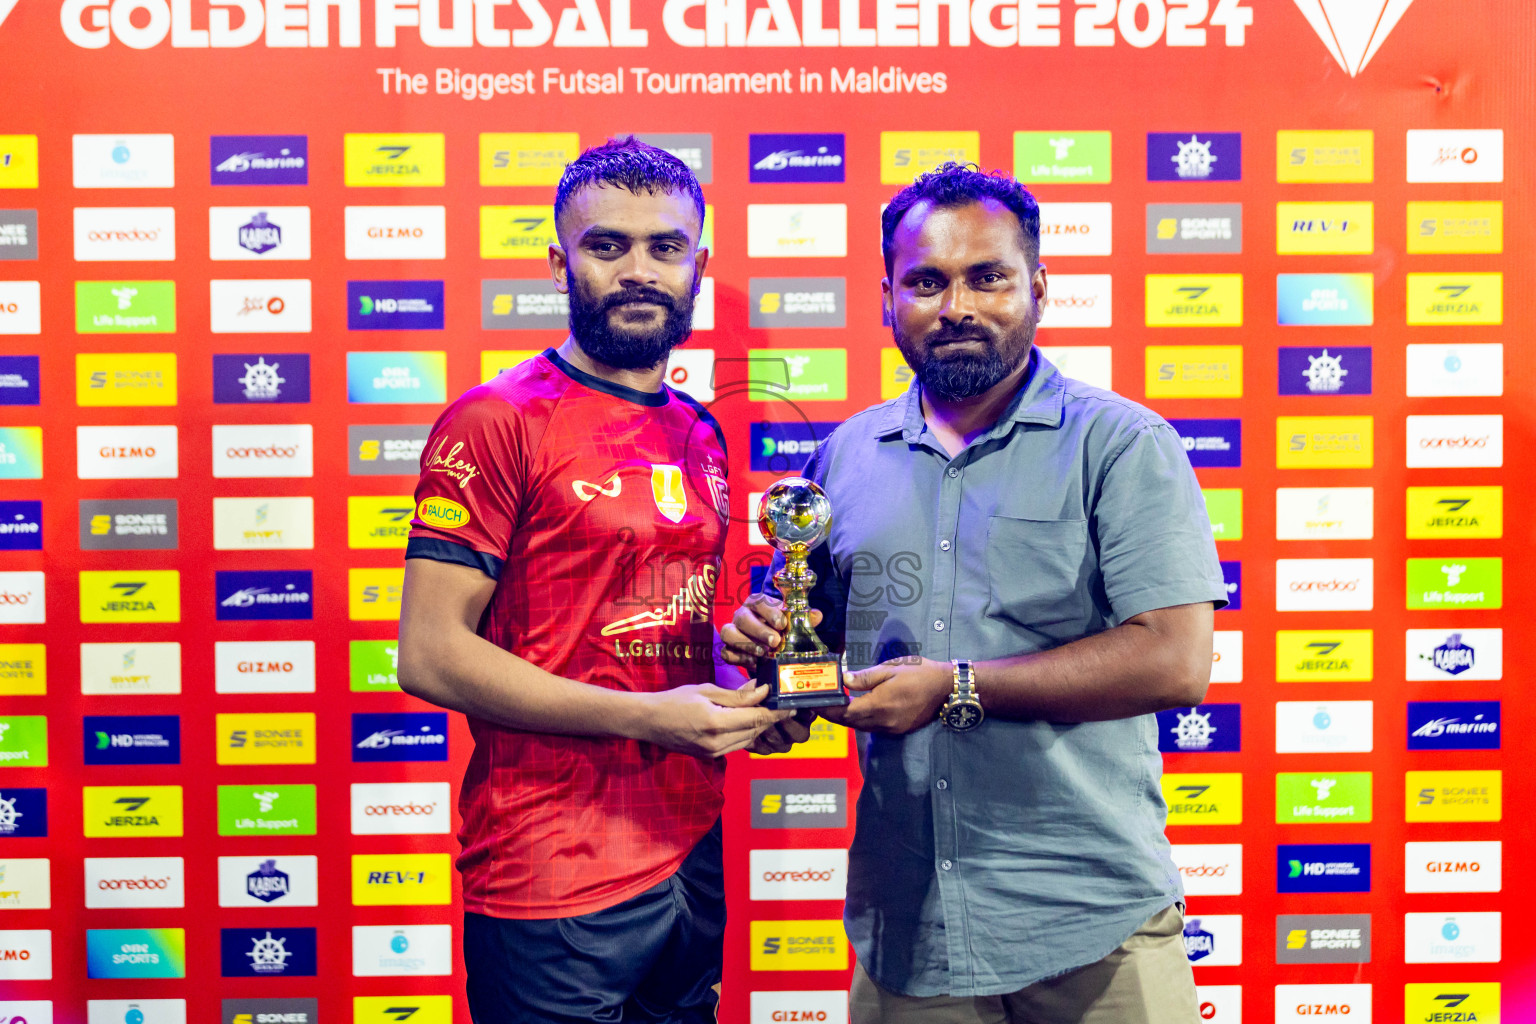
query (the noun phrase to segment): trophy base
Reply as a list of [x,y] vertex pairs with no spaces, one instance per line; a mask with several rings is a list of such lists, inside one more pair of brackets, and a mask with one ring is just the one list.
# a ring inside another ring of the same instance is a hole
[[761,705],[771,709],[797,709],[848,705],[850,699],[842,683],[840,660],[834,655],[823,655],[813,659],[791,660],[759,659],[756,678],[758,683],[768,685],[771,690]]

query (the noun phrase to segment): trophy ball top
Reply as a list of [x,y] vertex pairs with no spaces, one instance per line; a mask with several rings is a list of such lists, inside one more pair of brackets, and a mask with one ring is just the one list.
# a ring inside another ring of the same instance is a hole
[[799,477],[788,477],[775,482],[764,493],[759,506],[758,519],[760,528],[766,539],[781,550],[796,548],[810,549],[825,537],[831,525],[832,513],[830,502],[825,493],[815,482]]

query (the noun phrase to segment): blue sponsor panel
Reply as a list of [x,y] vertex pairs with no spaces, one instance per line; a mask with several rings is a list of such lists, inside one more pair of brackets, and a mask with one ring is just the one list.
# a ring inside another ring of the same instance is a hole
[[213,355],[214,402],[218,404],[273,404],[306,403],[310,402],[310,358],[307,353],[264,353]]
[[308,185],[307,135],[233,135],[228,136],[212,136],[210,140],[210,172],[212,185]]
[[181,764],[180,721],[177,715],[137,715],[133,716],[85,716],[82,723],[83,739],[83,762],[87,765]]
[[1204,704],[1194,707],[1157,712],[1157,721],[1159,751],[1166,753],[1193,752],[1236,752],[1241,750],[1241,705],[1234,704]]
[[1282,844],[1277,847],[1277,892],[1282,893],[1347,893],[1371,891],[1371,844]]
[[1408,750],[1500,750],[1502,728],[1501,701],[1459,701],[1453,702],[1425,701],[1408,703],[1407,746]]
[[826,439],[838,424],[834,422],[812,422],[800,421],[785,423],[754,422],[750,424],[751,459],[750,468],[754,471],[786,474],[800,471],[820,442]]
[[1221,561],[1220,565],[1227,594],[1228,604],[1224,610],[1236,611],[1241,609],[1241,582],[1242,574],[1240,561]]
[[48,833],[47,790],[43,788],[26,788],[6,787],[0,789],[0,839],[46,837]]
[[793,182],[844,182],[846,177],[845,138],[843,134],[751,134],[749,138],[749,180],[754,183]]
[[35,500],[0,500],[0,551],[42,550],[42,502]]
[[38,405],[40,401],[39,377],[40,357],[33,355],[0,355],[0,405]]
[[216,571],[216,619],[224,621],[313,619],[313,585],[311,571],[270,570],[266,571]]
[[348,330],[441,330],[444,326],[444,281],[421,280],[417,281],[351,281],[347,282]]
[[1242,177],[1242,159],[1241,132],[1184,131],[1180,132],[1153,132],[1147,134],[1147,177],[1149,181],[1239,181]]
[[1349,273],[1345,274],[1277,274],[1277,312],[1279,325],[1308,326],[1367,326],[1373,323],[1374,284],[1372,274]]
[[1235,418],[1225,419],[1172,419],[1168,421],[1179,437],[1193,467],[1240,467],[1242,457],[1242,420]]
[[1323,346],[1319,347],[1281,347],[1278,351],[1278,394],[1283,395],[1370,395],[1372,391],[1372,348],[1363,346]]
[[316,975],[316,930],[312,928],[222,928],[220,935],[221,976],[226,977],[312,977]]
[[354,713],[352,717],[352,761],[357,762],[405,762],[446,761],[448,757],[447,713]]

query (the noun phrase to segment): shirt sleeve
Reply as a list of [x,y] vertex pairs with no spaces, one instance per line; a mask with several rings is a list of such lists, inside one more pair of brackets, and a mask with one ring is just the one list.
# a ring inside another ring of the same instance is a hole
[[467,393],[447,409],[434,426],[423,452],[420,478],[415,491],[415,510],[405,558],[426,558],[471,566],[496,579],[505,563],[517,523],[525,483],[527,456],[522,420],[516,409],[502,398],[478,388]]
[[1147,610],[1210,601],[1219,609],[1227,604],[1226,592],[1203,496],[1178,436],[1165,422],[1143,426],[1107,467],[1092,514],[1105,592],[1116,620],[1121,622]]

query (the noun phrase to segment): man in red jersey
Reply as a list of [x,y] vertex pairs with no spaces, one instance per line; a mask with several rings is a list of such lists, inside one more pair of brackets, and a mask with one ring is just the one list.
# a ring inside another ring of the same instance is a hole
[[438,419],[424,453],[407,558],[400,632],[399,680],[404,691],[467,715],[476,743],[460,797],[468,997],[475,1024],[594,1021],[696,1022],[714,1020],[724,924],[720,829],[725,752],[743,748],[788,714],[756,706],[766,693],[717,660],[711,614],[728,517],[725,447],[718,425],[696,402],[662,383],[668,353],[686,339],[708,251],[698,247],[705,205],[696,178],[677,158],[630,138],[590,149],[565,170],[555,198],[558,244],[548,256],[556,287],[569,295],[571,334],[563,344],[465,393]]

